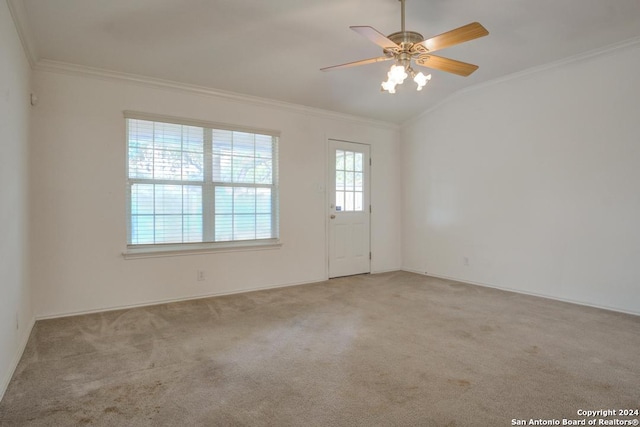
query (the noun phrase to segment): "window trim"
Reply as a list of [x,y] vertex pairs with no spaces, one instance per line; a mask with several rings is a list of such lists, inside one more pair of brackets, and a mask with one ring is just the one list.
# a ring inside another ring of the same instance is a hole
[[[279,195],[271,196],[277,198],[278,202],[273,205],[272,214],[278,237],[266,239],[211,242],[199,242],[148,244],[126,245],[126,250],[122,252],[122,256],[126,259],[174,256],[212,253],[246,251],[279,249],[282,245],[280,239],[279,224]],[[125,143],[128,147],[127,123],[129,119],[169,123],[173,124],[231,131],[244,132],[271,136],[280,139],[279,131],[205,121],[126,110],[122,112],[125,119]],[[126,207],[126,219],[127,225],[125,242],[128,242],[131,223],[131,197],[128,193]],[[274,146],[273,157],[276,162],[275,188],[279,194],[279,180],[278,176],[279,164],[279,145],[277,142]],[[127,153],[125,166],[127,181],[129,180],[128,175],[129,160]],[[202,188],[208,184],[206,178]],[[131,186],[127,185],[127,193]]]
[[169,123],[181,125],[192,126],[207,128],[212,128],[222,130],[244,132],[267,135],[280,138],[281,134],[279,131],[268,129],[226,124],[222,123],[192,119],[188,119],[179,117],[154,114],[125,110],[123,113],[125,119],[134,119]]
[[158,257],[166,257],[214,253],[235,252],[255,251],[279,249],[283,246],[279,239],[262,239],[260,240],[253,240],[237,241],[232,244],[228,242],[213,243],[209,242],[205,243],[155,244],[157,245],[127,245],[127,250],[122,252],[122,256],[126,259],[153,258]]

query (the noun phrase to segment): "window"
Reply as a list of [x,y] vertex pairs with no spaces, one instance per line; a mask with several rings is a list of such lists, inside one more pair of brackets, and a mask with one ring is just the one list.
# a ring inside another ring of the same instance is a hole
[[128,111],[125,115],[127,127],[128,229],[128,248],[139,248],[151,245],[178,245],[182,248],[189,248],[188,244],[208,247],[241,245],[278,242],[278,230],[277,133],[234,128],[173,119],[159,119]]
[[336,152],[336,164],[335,168],[336,176],[336,211],[363,211],[363,153],[337,149]]

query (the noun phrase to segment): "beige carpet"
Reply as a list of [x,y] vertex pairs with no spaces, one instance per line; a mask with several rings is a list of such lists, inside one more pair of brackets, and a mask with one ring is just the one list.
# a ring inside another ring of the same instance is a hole
[[79,425],[124,426],[395,426],[509,426],[513,419],[581,419],[577,410],[636,408],[640,406],[640,317],[606,311],[401,272],[336,279],[323,283],[37,322],[19,366],[0,405],[0,426],[56,426]]

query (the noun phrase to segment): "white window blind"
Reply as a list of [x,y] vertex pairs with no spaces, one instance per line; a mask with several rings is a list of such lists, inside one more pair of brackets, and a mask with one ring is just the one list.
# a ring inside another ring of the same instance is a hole
[[176,119],[152,119],[133,113],[125,113],[127,128],[128,228],[128,245],[135,248],[153,245],[180,245],[210,243],[212,246],[278,241],[278,194],[277,153],[278,135],[275,133],[204,124]]

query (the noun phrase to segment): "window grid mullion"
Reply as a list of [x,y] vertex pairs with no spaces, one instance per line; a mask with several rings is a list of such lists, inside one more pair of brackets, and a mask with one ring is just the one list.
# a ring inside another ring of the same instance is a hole
[[152,198],[152,203],[153,209],[152,207],[153,217],[152,215],[153,221],[153,242],[157,244],[156,221],[157,216],[156,211],[156,186],[154,183],[153,187]]
[[[156,199],[155,194],[156,196],[156,185],[154,182],[152,195],[153,229],[153,241],[155,245],[157,243],[156,234],[157,227],[156,226]],[[155,178],[155,173],[156,169],[155,164],[156,142],[155,138],[156,132],[156,123],[154,122],[152,126],[152,151],[153,155],[152,160],[152,177]]]
[[[236,241],[235,236],[235,186],[232,187],[231,202],[231,239]],[[235,183],[235,172],[234,168],[235,164],[234,143],[234,138],[235,132],[231,132],[231,153],[230,151],[231,157],[231,175],[230,179],[231,183]]]
[[[254,186],[254,198],[253,203],[254,201],[254,239],[258,238],[257,237],[258,225],[258,208],[257,204],[258,192]],[[253,178],[253,185],[256,181],[256,148],[255,135],[253,135],[253,172],[254,170]]]
[[[185,187],[183,184],[181,187],[181,212],[180,216],[181,226],[181,242],[185,244]],[[180,148],[181,146],[180,155],[181,165],[180,170],[180,174],[181,178],[184,178],[184,132],[184,128],[182,125],[180,128]]]
[[279,235],[279,222],[278,224],[279,213],[277,189],[278,181],[278,171],[276,168],[276,163],[275,159],[279,159],[279,155],[277,151],[278,147],[277,140],[274,136],[271,139],[271,152],[272,156],[271,169],[271,214],[271,237]]
[[204,182],[202,192],[202,204],[203,242],[211,242],[215,241],[215,212],[216,208],[215,203],[215,186],[213,183],[213,152],[212,129],[208,128],[204,128],[203,148],[204,156],[204,172],[203,176]]
[[128,181],[131,184],[141,184],[164,185],[202,185],[204,181],[198,180],[185,180],[187,181],[180,180],[157,180],[145,178],[129,178]]

